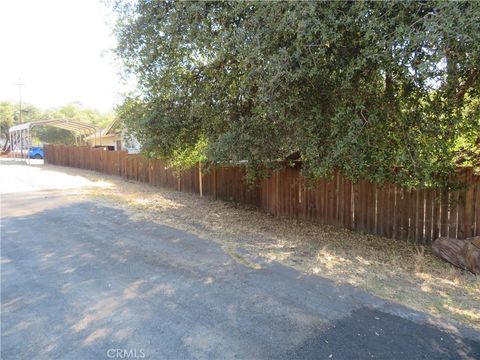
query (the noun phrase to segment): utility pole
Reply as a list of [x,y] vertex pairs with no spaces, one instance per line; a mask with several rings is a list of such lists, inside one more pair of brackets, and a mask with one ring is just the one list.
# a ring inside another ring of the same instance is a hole
[[18,86],[19,90],[19,122],[21,125],[22,121],[22,86],[25,86],[26,84],[21,82],[21,78],[19,78],[19,82],[14,84],[16,86]]

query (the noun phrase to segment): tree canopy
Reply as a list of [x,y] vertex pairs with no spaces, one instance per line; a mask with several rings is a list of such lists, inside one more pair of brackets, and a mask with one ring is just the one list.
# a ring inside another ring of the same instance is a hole
[[303,175],[312,178],[327,176],[337,169],[351,179],[365,179],[381,183],[387,181],[409,186],[427,186],[445,183],[455,167],[455,154],[459,146],[468,147],[478,139],[480,126],[480,2],[411,1],[391,2],[196,2],[139,0],[114,2],[118,18],[115,30],[119,42],[116,53],[123,62],[126,75],[134,74],[139,87],[119,108],[119,115],[140,141],[146,154],[167,159],[180,168],[202,159],[218,163],[243,163],[247,168],[249,176],[255,177],[265,168],[281,165],[279,161],[295,153],[302,162]]

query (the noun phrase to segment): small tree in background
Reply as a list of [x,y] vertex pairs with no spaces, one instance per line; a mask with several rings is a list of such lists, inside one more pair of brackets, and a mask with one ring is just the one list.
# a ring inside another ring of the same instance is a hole
[[[108,125],[114,118],[114,113],[102,113],[93,109],[85,108],[78,104],[74,103],[70,103],[56,108],[45,110],[30,104],[24,104],[22,111],[22,121],[27,122],[39,120],[58,119],[64,119],[75,120],[90,123],[102,128]],[[70,145],[75,144],[75,137],[70,131],[49,126],[41,127],[34,127],[32,131],[32,135],[36,141],[46,143]],[[2,137],[8,140],[8,129],[19,122],[18,111],[18,104],[4,101],[0,103],[0,116]]]

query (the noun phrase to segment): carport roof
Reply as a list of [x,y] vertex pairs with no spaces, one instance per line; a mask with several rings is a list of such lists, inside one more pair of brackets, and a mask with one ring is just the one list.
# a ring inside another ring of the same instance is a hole
[[51,126],[71,131],[78,134],[88,134],[95,133],[96,127],[90,124],[78,121],[71,120],[65,119],[53,119],[51,120],[42,120],[25,123],[13,126],[8,129],[10,133],[18,131],[30,129],[35,126]]

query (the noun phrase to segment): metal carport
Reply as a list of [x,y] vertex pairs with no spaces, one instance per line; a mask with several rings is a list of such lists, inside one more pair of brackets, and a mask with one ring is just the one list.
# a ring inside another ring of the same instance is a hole
[[[96,126],[83,122],[65,119],[53,119],[51,120],[40,120],[16,125],[9,128],[10,146],[10,157],[17,158],[22,158],[28,157],[28,149],[31,145],[30,131],[33,127],[40,126],[51,126],[71,131],[74,135],[77,143],[82,142],[87,135],[96,134]],[[27,152],[23,153],[26,148]]]

